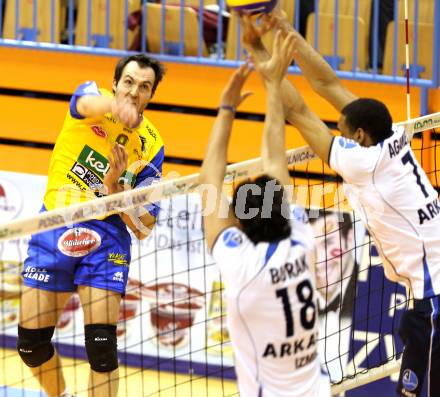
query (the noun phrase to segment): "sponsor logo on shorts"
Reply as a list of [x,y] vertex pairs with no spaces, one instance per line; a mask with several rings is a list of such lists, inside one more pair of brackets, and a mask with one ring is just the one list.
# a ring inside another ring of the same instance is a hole
[[100,235],[96,232],[92,230],[85,228],[80,227],[76,228],[69,229],[61,235],[58,241],[58,249],[64,254],[68,256],[75,257],[81,257],[86,255],[97,249],[101,244],[101,239]]
[[[402,383],[406,392],[411,392],[415,390],[417,388],[418,384],[418,378],[414,371],[410,369],[405,369],[402,376]],[[408,394],[404,394],[410,396],[416,395],[414,393],[410,393]]]
[[115,274],[114,272],[113,281],[121,282],[124,282],[124,273],[122,272],[116,272]]
[[107,132],[100,126],[96,125],[92,125],[91,128],[94,133],[98,136],[103,138],[107,137]]
[[126,254],[118,253],[114,253],[112,252],[108,254],[107,262],[113,262],[115,265],[128,266],[128,262],[126,258]]
[[48,283],[50,279],[51,275],[47,274],[47,270],[42,268],[36,268],[31,266],[27,266],[24,271],[23,276],[25,278],[30,279],[41,282]]
[[23,203],[22,194],[17,186],[8,180],[0,179],[0,222],[4,222],[16,218],[22,210]]
[[90,170],[97,174],[102,180],[110,167],[108,160],[102,155],[88,146],[89,145],[85,145],[78,158],[77,162],[86,167]]
[[227,231],[223,236],[223,240],[226,246],[230,248],[235,248],[241,245],[243,241],[242,237],[238,232],[234,231]]

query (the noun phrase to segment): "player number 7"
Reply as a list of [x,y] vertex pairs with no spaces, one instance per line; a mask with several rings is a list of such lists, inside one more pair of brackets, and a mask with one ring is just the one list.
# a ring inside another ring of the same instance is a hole
[[426,190],[426,189],[421,180],[420,174],[419,174],[418,170],[418,166],[410,152],[411,151],[407,151],[402,157],[401,162],[405,165],[410,162],[413,167],[413,172],[416,178],[416,183],[420,186],[421,190],[424,195],[426,199],[429,195]]

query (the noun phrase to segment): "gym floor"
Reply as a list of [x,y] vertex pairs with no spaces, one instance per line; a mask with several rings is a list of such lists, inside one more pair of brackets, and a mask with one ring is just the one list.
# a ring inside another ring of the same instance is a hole
[[[154,397],[158,396],[163,397],[222,397],[238,395],[235,382],[228,380],[176,374],[165,372],[160,372],[130,367],[120,367],[120,378],[119,397]],[[39,397],[46,396],[40,390],[37,382],[32,376],[30,371],[21,361],[15,350],[0,349],[0,385],[0,397]],[[84,361],[63,358],[63,364],[68,390],[78,397],[87,397],[87,388],[89,365]]]

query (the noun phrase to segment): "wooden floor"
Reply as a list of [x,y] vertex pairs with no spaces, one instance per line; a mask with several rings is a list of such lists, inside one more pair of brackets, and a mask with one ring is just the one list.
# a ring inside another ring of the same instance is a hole
[[[196,375],[176,375],[172,373],[151,371],[142,371],[138,368],[120,367],[120,381],[119,397],[148,397],[205,397],[215,397],[238,396],[235,382],[216,378],[202,378]],[[29,370],[21,361],[15,350],[0,349],[0,385],[8,386],[6,388],[0,387],[0,397],[35,397],[40,396],[38,384],[33,378]],[[69,359],[63,359],[63,365],[68,389],[79,397],[87,397],[88,366],[87,362]]]

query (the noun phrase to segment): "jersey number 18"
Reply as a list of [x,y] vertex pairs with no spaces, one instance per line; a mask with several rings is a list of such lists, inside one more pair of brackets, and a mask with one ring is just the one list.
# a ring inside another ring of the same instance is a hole
[[[303,305],[300,310],[300,314],[301,324],[304,329],[309,330],[314,327],[316,319],[316,307],[313,298],[313,288],[309,280],[307,279],[297,285],[296,292],[298,299]],[[276,294],[277,298],[281,298],[286,324],[286,337],[290,337],[294,335],[294,322],[292,310],[289,295],[288,289],[286,286],[285,288],[277,289]],[[310,307],[312,310],[312,314],[311,318],[308,318],[308,312]]]

